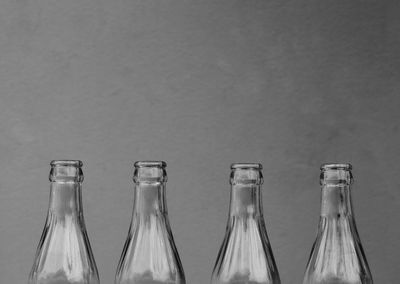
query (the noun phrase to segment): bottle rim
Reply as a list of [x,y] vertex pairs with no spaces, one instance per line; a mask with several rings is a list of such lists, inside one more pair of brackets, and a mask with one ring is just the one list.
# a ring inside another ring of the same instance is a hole
[[165,168],[167,166],[166,162],[162,161],[137,161],[134,163],[134,167],[137,168],[152,167]]
[[262,165],[259,163],[235,163],[231,164],[231,170],[240,169],[251,169],[262,170]]
[[82,165],[83,165],[82,161],[78,160],[54,160],[50,162],[51,168],[49,175],[49,180],[52,182],[83,182],[84,178],[82,170]]
[[52,160],[50,163],[50,164],[52,167],[61,166],[69,166],[81,168],[83,166],[83,162],[79,160]]
[[350,163],[325,163],[320,166],[321,171],[334,170],[352,170],[353,167],[352,166]]

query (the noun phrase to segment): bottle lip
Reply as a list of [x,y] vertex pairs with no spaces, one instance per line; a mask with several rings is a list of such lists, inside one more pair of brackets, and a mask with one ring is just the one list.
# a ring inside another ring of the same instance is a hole
[[50,162],[51,168],[49,175],[49,180],[52,182],[83,182],[84,178],[82,170],[83,163],[79,160],[54,160]]
[[326,185],[338,187],[345,185],[351,185],[353,182],[352,165],[348,163],[326,163],[322,165],[321,164],[320,184],[324,186]]
[[52,160],[50,163],[50,164],[52,167],[61,166],[69,166],[81,168],[83,165],[82,161],[78,160]]
[[231,185],[260,185],[263,183],[262,166],[260,163],[233,163],[231,166],[231,170],[230,181]]
[[134,168],[133,181],[136,183],[165,183],[167,180],[166,166],[166,162],[162,161],[136,161],[134,164]]
[[166,162],[162,161],[137,161],[134,163],[134,167],[137,168],[154,167],[162,168],[166,168],[167,165]]
[[352,165],[349,163],[325,163],[320,166],[321,171],[334,170],[352,170]]
[[262,170],[262,165],[259,163],[235,163],[231,164],[231,170],[240,169],[251,169]]

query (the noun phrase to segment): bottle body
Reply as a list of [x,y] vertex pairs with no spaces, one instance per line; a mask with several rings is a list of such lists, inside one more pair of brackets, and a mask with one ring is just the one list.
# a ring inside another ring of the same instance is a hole
[[127,239],[118,265],[115,282],[117,284],[163,284],[167,283],[176,284],[185,284],[185,277],[178,253],[173,238],[167,212],[165,196],[165,185],[167,177],[165,169],[166,165],[164,162],[136,162],[135,167],[134,180],[135,184],[134,191],[134,202],[132,218]]
[[262,178],[261,169],[261,165],[257,164],[232,164],[231,182],[232,186],[231,191],[231,198],[228,222],[226,232],[212,275],[211,284],[218,284],[233,283],[240,284],[280,284],[280,280],[279,275],[268,238],[262,211],[261,190]]
[[351,165],[347,164],[326,164],[321,167],[321,213],[316,241],[313,246],[306,270],[303,284],[373,284],[372,278],[357,230],[352,208],[350,187],[352,180]]
[[34,264],[29,277],[29,284],[99,284],[99,279],[97,269],[92,252],[86,231],[82,208],[81,195],[81,185],[83,178],[80,161],[53,161],[50,176],[51,185],[50,194],[50,202],[45,227],[40,240],[36,254]]

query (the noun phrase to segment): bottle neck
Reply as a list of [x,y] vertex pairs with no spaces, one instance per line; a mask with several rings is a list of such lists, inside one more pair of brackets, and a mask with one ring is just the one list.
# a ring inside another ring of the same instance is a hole
[[135,216],[144,217],[167,214],[167,211],[165,199],[165,183],[161,182],[154,182],[150,183],[140,182],[136,182],[134,189],[134,206],[133,213]]
[[81,188],[81,182],[66,182],[52,181],[50,188],[50,198],[49,213],[58,217],[62,219],[68,216],[77,217],[81,215],[82,213]]
[[328,184],[323,185],[321,192],[321,217],[330,218],[347,217],[351,217],[353,213],[352,212],[350,185],[348,184]]
[[260,185],[254,184],[234,184],[231,188],[230,214],[230,217],[253,218],[257,217],[262,215],[261,190]]

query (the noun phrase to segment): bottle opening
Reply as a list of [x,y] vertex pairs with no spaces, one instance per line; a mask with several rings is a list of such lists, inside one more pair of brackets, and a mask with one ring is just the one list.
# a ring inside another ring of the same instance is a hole
[[49,164],[52,166],[69,166],[78,167],[82,167],[83,165],[82,161],[78,160],[54,160]]
[[166,162],[162,161],[137,161],[139,162],[135,162],[134,167],[135,167],[133,179],[135,183],[143,182],[146,183],[151,183],[166,182],[167,180],[167,174],[165,169],[167,165]]
[[231,175],[230,182],[232,185],[239,184],[248,184],[261,185],[263,182],[263,177],[261,172],[262,168],[262,165],[257,163],[235,163],[231,165]]
[[340,170],[338,169],[347,170],[352,170],[352,165],[348,163],[324,163],[326,164],[322,164],[320,168],[322,171],[327,170]]
[[166,162],[162,161],[138,161],[134,163],[134,165],[136,168],[147,167],[156,167],[165,168],[167,166]]
[[353,178],[351,170],[352,170],[352,165],[348,163],[328,163],[321,165],[321,170],[320,181],[321,185],[349,185],[353,182]]
[[81,168],[83,165],[82,161],[78,160],[54,160],[50,162],[51,170],[49,176],[49,180],[53,182],[55,181],[60,182],[82,182],[84,178],[83,173]]
[[251,169],[262,170],[262,165],[258,163],[234,163],[231,165],[231,169]]

